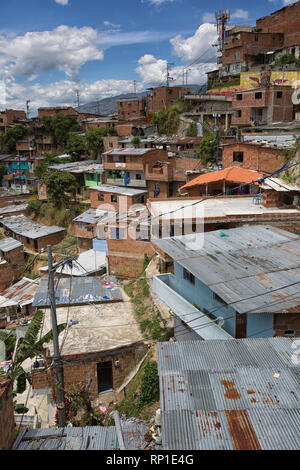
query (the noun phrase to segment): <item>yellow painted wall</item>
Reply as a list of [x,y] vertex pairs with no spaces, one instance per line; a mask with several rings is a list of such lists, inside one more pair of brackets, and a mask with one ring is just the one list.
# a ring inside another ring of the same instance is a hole
[[[300,71],[272,71],[270,80],[271,84],[276,85],[295,86],[297,81],[300,83]],[[240,77],[241,89],[247,89],[256,88],[260,85],[262,76],[266,72],[242,72]],[[281,81],[284,80],[284,83]]]

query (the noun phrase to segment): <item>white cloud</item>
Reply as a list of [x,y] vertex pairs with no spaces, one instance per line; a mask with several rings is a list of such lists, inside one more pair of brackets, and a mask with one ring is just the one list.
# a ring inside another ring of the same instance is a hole
[[147,2],[153,5],[159,6],[165,3],[170,2],[174,2],[178,0],[141,0],[141,3],[143,3]]
[[28,32],[23,36],[17,36],[11,39],[0,34],[0,50],[4,52],[0,57],[0,66],[7,66],[11,73],[18,76],[31,75],[37,72],[48,72],[55,69],[63,72],[71,78],[75,78],[81,66],[89,60],[103,60],[103,50],[98,47],[98,35],[97,31],[90,27],[84,27],[80,28],[61,25],[51,31],[33,32]]
[[103,21],[104,26],[108,26],[114,28],[120,28],[121,25],[119,24],[114,24],[107,20]]
[[295,3],[297,3],[298,0],[283,0],[283,5],[285,6]]
[[104,50],[114,46],[159,41],[170,37],[170,33],[162,32],[155,33],[150,31],[121,32],[118,30],[108,30],[99,32],[91,27],[70,27],[65,25],[61,25],[50,31],[32,32],[28,32],[22,36],[16,36],[11,37],[0,34],[0,71],[6,69],[15,76],[30,76],[37,73],[48,72],[56,69],[66,74],[70,79],[76,79],[79,69],[87,62],[93,60],[102,60],[104,57]]
[[[138,62],[139,64],[135,70],[140,76],[144,86],[164,84],[166,83],[167,67],[167,61],[162,59],[157,59],[152,55],[146,54],[140,58]],[[188,83],[195,84],[202,84],[206,82],[207,77],[205,73],[212,70],[215,68],[215,64],[211,63],[200,63],[188,67],[182,66],[172,67],[169,73],[170,77],[174,79],[169,82],[173,85],[183,85],[183,72],[188,74]]]
[[178,35],[170,40],[173,47],[174,54],[181,58],[181,60],[186,62],[190,62],[200,57],[202,62],[210,62],[215,60],[216,51],[211,45],[217,40],[217,33],[216,28],[214,25],[207,23],[203,23],[196,31],[194,35],[190,37],[185,39],[180,35]]
[[70,0],[54,0],[56,3],[61,5],[64,6],[68,5],[69,1]]
[[216,14],[207,12],[203,14],[202,19],[203,23],[215,23],[216,19],[215,21],[215,15]]
[[247,20],[248,18],[248,11],[242,9],[238,9],[233,13],[231,15],[231,19],[240,19]]
[[[0,109],[5,108],[24,109],[26,99],[30,99],[31,115],[36,114],[37,107],[48,106],[75,106],[76,94],[75,90],[79,89],[81,104],[95,101],[112,96],[132,92],[133,88],[132,80],[118,80],[112,79],[102,80],[98,80],[92,83],[80,83],[76,81],[68,80],[63,80],[48,84],[25,82],[19,83],[11,76],[5,78],[5,88],[3,94],[0,93]],[[137,91],[143,91],[143,84],[137,83]],[[1,81],[0,83],[0,91],[1,89]]]

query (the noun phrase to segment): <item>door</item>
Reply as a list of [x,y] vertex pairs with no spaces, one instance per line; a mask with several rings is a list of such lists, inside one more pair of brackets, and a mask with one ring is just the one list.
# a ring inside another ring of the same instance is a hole
[[109,362],[102,362],[97,364],[97,371],[98,389],[98,393],[100,393],[113,388],[113,380],[112,365],[112,361],[107,361]]

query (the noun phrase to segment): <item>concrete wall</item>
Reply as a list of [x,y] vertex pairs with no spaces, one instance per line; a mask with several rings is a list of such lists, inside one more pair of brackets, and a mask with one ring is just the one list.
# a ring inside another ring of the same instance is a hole
[[261,313],[248,313],[247,316],[247,325],[246,329],[247,333],[247,337],[274,337],[274,330],[273,326],[274,320],[274,314],[265,313],[267,314]]

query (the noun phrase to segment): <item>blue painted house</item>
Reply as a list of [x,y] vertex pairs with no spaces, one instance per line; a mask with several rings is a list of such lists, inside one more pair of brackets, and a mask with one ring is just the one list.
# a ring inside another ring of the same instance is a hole
[[300,336],[300,236],[269,226],[243,226],[234,229],[162,239],[151,241],[163,263],[173,261],[173,273],[165,273],[153,278],[153,293],[173,311],[175,335],[178,339],[216,339],[206,335],[213,330],[211,321],[233,338],[288,336]]

